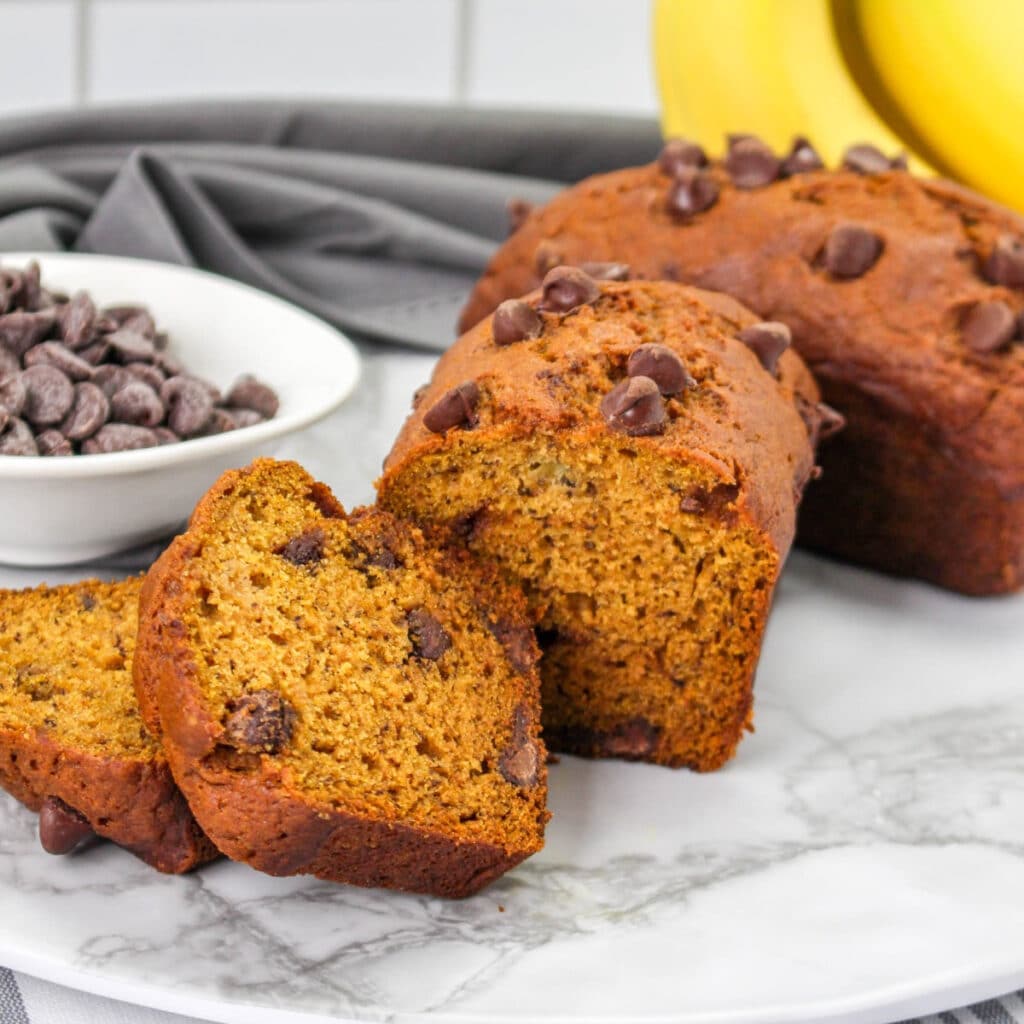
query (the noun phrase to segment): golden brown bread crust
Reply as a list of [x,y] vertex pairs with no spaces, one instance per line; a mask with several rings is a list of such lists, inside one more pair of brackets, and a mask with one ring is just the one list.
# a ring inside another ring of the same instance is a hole
[[[749,669],[744,679],[713,710],[695,705],[673,726],[643,711],[616,709],[617,697],[584,710],[570,698],[560,699],[566,679],[592,669],[603,637],[563,620],[543,646],[545,738],[552,748],[592,756],[613,756],[711,770],[729,759],[750,719],[753,673],[777,571],[789,551],[795,528],[796,507],[814,465],[808,427],[816,430],[818,390],[798,355],[784,352],[775,378],[736,335],[759,319],[729,297],[665,282],[600,283],[601,297],[564,316],[545,311],[541,338],[496,345],[490,318],[469,331],[440,360],[429,384],[417,394],[413,410],[385,463],[385,473],[378,483],[380,503],[393,511],[457,536],[463,528],[458,519],[431,519],[437,509],[424,510],[413,474],[429,462],[429,474],[445,474],[444,457],[461,466],[480,461],[485,446],[505,440],[555,436],[573,453],[631,451],[655,464],[695,465],[718,483],[707,488],[705,513],[748,528],[771,555],[774,567],[748,596],[751,613],[737,640]],[[661,435],[632,438],[611,432],[598,409],[602,398],[625,373],[626,360],[642,340],[670,347],[698,381],[696,388],[668,401],[670,420]],[[475,382],[480,395],[472,428],[435,433],[423,421],[447,392],[468,381]],[[624,656],[617,640],[604,664],[624,659],[632,674],[619,684],[601,683],[609,690],[643,692],[653,674],[666,675],[656,652],[636,649]],[[515,493],[517,479],[499,475],[493,486]],[[538,599],[532,598],[539,622],[547,614]],[[485,520],[491,495],[479,494]],[[534,307],[542,300],[537,291],[524,297]],[[534,593],[533,579],[522,580],[528,594]],[[487,456],[502,465],[500,454]]]
[[[1024,219],[966,190],[943,182],[920,181],[900,170],[869,176],[848,171],[807,173],[748,190],[735,187],[720,163],[708,170],[721,192],[712,208],[682,221],[665,208],[672,179],[655,164],[589,178],[534,212],[496,254],[465,307],[460,326],[468,328],[505,299],[534,288],[551,262],[623,261],[635,277],[671,279],[730,293],[764,318],[788,323],[797,349],[817,376],[825,400],[847,415],[848,429],[822,452],[824,479],[809,491],[800,522],[800,543],[894,573],[917,576],[972,595],[1008,591],[1024,586],[1024,343],[986,354],[973,351],[959,338],[962,319],[978,301],[1001,300],[1017,313],[1024,309],[1024,289],[990,284],[981,271],[1001,236],[1024,240]],[[840,280],[822,267],[823,246],[832,229],[843,222],[859,224],[879,236],[885,246],[876,264],[856,279]]]
[[199,829],[163,758],[147,761],[99,757],[60,745],[43,731],[31,735],[5,730],[0,731],[0,785],[30,809],[38,812],[46,799],[54,796],[83,815],[96,833],[126,848],[159,871],[176,874],[186,872],[218,856],[218,851]]
[[[177,538],[152,567],[142,590],[135,681],[145,721],[159,728],[174,777],[200,820],[225,854],[273,875],[310,874],[355,885],[387,887],[456,898],[471,895],[527,857],[534,849],[511,849],[496,843],[462,841],[458,836],[375,817],[372,813],[348,813],[299,791],[272,757],[260,755],[254,768],[251,754],[242,756],[246,768],[240,771],[238,755],[225,744],[225,728],[206,704],[197,684],[196,661],[182,622],[192,595],[180,583],[191,559],[198,556],[219,504],[251,473],[271,464],[265,459],[248,468],[226,473],[197,505],[186,532]],[[325,517],[357,520],[363,513],[358,509],[348,517],[327,487],[314,483],[311,496]],[[537,704],[536,649],[531,640],[522,682],[522,701]],[[543,748],[537,735],[539,723],[531,730],[541,761],[536,776],[537,787],[546,788]],[[516,626],[526,628],[525,621],[512,605]],[[452,577],[462,575],[457,563],[448,562]],[[392,520],[393,527],[405,533],[408,528]],[[480,579],[480,591],[487,590],[487,579]]]

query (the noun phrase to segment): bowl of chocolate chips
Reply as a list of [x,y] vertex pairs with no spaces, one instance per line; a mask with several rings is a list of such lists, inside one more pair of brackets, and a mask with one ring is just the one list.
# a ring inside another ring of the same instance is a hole
[[108,555],[167,536],[182,525],[197,500],[222,471],[276,452],[285,439],[332,413],[352,390],[360,374],[356,348],[334,327],[274,296],[203,271],[140,260],[82,254],[0,253],[0,520],[6,525],[0,537],[0,563],[28,566],[75,564]]

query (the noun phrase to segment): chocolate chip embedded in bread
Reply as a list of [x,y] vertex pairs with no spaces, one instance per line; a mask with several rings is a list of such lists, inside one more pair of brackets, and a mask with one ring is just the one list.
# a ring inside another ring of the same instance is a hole
[[538,747],[531,734],[532,721],[529,709],[524,704],[518,704],[513,715],[512,735],[508,744],[499,757],[499,772],[506,781],[520,788],[528,788],[536,785],[540,766],[540,757]]
[[452,645],[451,639],[438,620],[423,608],[409,610],[406,616],[406,623],[413,656],[433,661],[438,660]]
[[506,202],[506,209],[508,220],[508,235],[515,233],[524,223],[534,208],[534,204],[521,198],[513,197]]
[[629,759],[648,759],[656,749],[662,730],[654,725],[645,717],[636,716],[616,726],[602,737],[601,751],[608,756]]
[[679,356],[667,346],[656,343],[648,343],[640,346],[630,354],[627,364],[627,373],[629,377],[647,377],[656,383],[662,395],[673,396],[688,388],[694,387],[696,383],[687,370]]
[[817,418],[817,423],[815,431],[817,441],[824,441],[834,436],[843,430],[846,425],[846,418],[838,411],[826,403],[820,401],[815,407]]
[[666,208],[673,217],[684,221],[714,206],[718,201],[720,190],[714,179],[708,173],[691,170],[688,173],[678,176],[669,191],[666,200]]
[[803,137],[795,137],[790,152],[783,160],[780,169],[780,177],[788,178],[796,175],[821,170],[825,167],[820,156],[809,141]]
[[322,560],[324,552],[325,535],[323,530],[319,528],[313,528],[300,534],[275,550],[275,553],[295,566],[304,566],[316,563]]
[[486,627],[502,646],[512,668],[519,674],[528,674],[536,664],[538,659],[538,652],[533,630],[527,626],[522,626],[503,618],[493,621],[485,613],[483,617]]
[[739,332],[737,336],[758,358],[764,368],[770,373],[775,374],[780,356],[792,345],[791,330],[783,322],[765,321],[750,326]]
[[894,169],[902,169],[906,167],[906,159],[903,153],[892,159],[875,146],[868,144],[857,144],[848,148],[844,154],[842,162],[842,168],[857,173],[870,175],[882,173]]
[[627,281],[630,276],[630,268],[629,264],[618,262],[607,262],[585,261],[579,264],[580,268],[596,280],[613,281]]
[[973,351],[984,354],[995,352],[1007,345],[1014,337],[1017,331],[1017,319],[1012,309],[1002,300],[991,300],[977,303],[967,312],[960,326],[961,339],[965,345]]
[[560,248],[552,241],[546,238],[538,244],[534,256],[534,267],[538,276],[542,278],[552,269],[562,264],[563,258]]
[[293,707],[277,692],[265,688],[246,693],[228,704],[228,716],[224,723],[223,741],[239,751],[276,753],[285,747],[291,740],[298,717]]
[[1024,241],[1005,234],[998,239],[984,265],[983,272],[987,280],[994,284],[1015,288],[1024,287]]
[[675,178],[705,166],[708,162],[706,154],[702,147],[696,143],[682,138],[674,138],[666,142],[658,158],[658,166],[662,172]]
[[494,312],[492,323],[492,336],[496,344],[505,345],[520,341],[539,337],[543,329],[543,320],[530,304],[520,299],[510,299],[501,303]]
[[434,433],[443,433],[456,427],[471,428],[477,425],[476,409],[480,394],[478,386],[472,381],[466,381],[444,393],[423,416],[424,427]]
[[601,400],[600,411],[608,426],[613,430],[633,436],[648,436],[662,433],[665,427],[666,412],[659,386],[654,380],[643,376],[632,376],[620,382]]
[[752,136],[737,139],[730,147],[724,165],[737,188],[748,189],[762,187],[776,180],[780,174],[781,161],[771,149],[761,140]]
[[826,268],[833,276],[844,279],[858,278],[868,271],[877,261],[883,250],[883,240],[872,231],[860,225],[845,222],[833,228],[829,235],[824,248],[823,259]]
[[64,855],[69,854],[96,835],[94,830],[85,816],[58,798],[50,796],[45,799],[39,812],[39,836],[41,845],[46,852],[55,855]]
[[548,311],[560,313],[568,313],[585,304],[594,302],[601,294],[599,285],[593,278],[579,267],[561,265],[552,269],[546,274],[542,283],[543,294],[542,308]]

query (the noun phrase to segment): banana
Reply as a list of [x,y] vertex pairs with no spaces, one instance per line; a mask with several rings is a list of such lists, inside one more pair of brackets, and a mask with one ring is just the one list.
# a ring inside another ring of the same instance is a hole
[[911,0],[858,0],[858,18],[862,45],[892,103],[951,175],[1009,205],[1024,210],[1024,73],[1019,46],[1024,34],[1024,4],[1017,0]]
[[930,166],[890,129],[865,98],[847,70],[834,25],[830,0],[720,0],[700,5],[690,0],[656,0],[654,15],[656,65],[663,103],[664,134],[688,136],[713,150],[720,149],[723,132],[754,131],[777,149],[784,149],[795,135],[807,135],[829,166],[837,165],[848,145],[867,141],[890,153],[907,151],[913,170],[929,174]]

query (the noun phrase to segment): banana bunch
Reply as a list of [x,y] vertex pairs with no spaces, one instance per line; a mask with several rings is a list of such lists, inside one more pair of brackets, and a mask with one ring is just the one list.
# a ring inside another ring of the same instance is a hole
[[1018,210],[1024,210],[1024,60],[1019,52],[1024,33],[1024,0],[654,0],[655,53],[665,135],[690,137],[715,152],[727,132],[755,132],[779,151],[786,150],[795,135],[808,136],[829,166],[835,166],[850,143],[869,142],[890,153],[906,151],[912,171],[952,177]]

